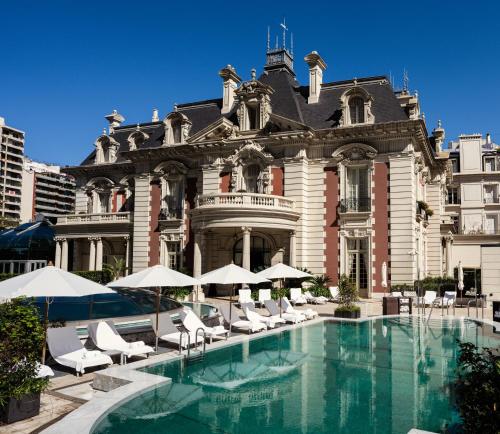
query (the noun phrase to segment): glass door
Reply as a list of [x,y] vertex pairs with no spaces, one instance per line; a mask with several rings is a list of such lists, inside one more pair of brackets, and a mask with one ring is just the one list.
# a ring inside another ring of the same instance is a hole
[[367,238],[361,238],[357,239],[347,239],[348,267],[348,275],[351,282],[355,284],[358,290],[362,293],[367,294],[368,286],[368,242]]
[[369,210],[368,187],[368,171],[366,167],[347,167],[347,202],[348,210],[357,211],[364,211]]

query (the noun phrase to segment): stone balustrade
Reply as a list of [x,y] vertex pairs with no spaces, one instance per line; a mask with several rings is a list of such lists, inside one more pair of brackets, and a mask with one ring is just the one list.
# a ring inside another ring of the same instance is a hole
[[219,193],[217,194],[206,194],[197,196],[196,204],[196,208],[220,207],[235,208],[247,207],[286,210],[294,210],[294,200],[281,196],[252,193]]
[[126,223],[131,221],[131,216],[130,212],[119,212],[115,213],[103,213],[81,214],[65,215],[57,218],[57,225],[65,224],[69,224],[102,223]]

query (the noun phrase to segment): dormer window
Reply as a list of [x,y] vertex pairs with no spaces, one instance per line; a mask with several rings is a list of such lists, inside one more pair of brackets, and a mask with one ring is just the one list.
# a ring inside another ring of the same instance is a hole
[[136,131],[135,131],[128,137],[129,149],[131,151],[136,150],[142,147],[143,144],[149,139],[149,135],[148,135],[142,131],[141,130],[139,125],[137,125]]
[[363,98],[358,96],[354,96],[349,99],[349,111],[351,124],[359,124],[365,122],[365,113],[364,102]]
[[165,145],[180,144],[186,143],[187,138],[188,139],[190,130],[192,125],[191,121],[183,114],[177,111],[171,113],[166,117],[164,121],[165,129],[165,136],[163,144]]
[[341,95],[342,117],[340,123],[341,126],[347,126],[365,124],[373,124],[375,120],[371,110],[373,99],[369,93],[361,87],[356,85]]
[[252,79],[243,83],[236,91],[238,106],[237,112],[240,131],[258,130],[264,128],[269,118],[271,111],[270,96],[273,92],[271,87],[259,81],[255,77],[255,70],[252,70]]
[[119,144],[111,137],[104,134],[99,137],[95,143],[96,150],[95,159],[95,164],[110,163],[116,162]]

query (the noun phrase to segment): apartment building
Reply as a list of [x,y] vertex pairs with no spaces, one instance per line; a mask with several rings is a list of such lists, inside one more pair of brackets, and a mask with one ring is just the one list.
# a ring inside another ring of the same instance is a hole
[[0,215],[3,219],[3,224],[12,227],[17,226],[20,220],[21,214],[22,177],[23,167],[24,147],[25,133],[13,127],[6,125],[4,118],[0,117]]
[[390,283],[410,283],[424,275],[442,276],[444,263],[443,237],[440,230],[447,179],[447,155],[439,153],[445,130],[439,127],[430,136],[420,112],[419,97],[406,89],[395,91],[385,76],[357,78],[324,82],[326,63],[315,50],[305,56],[302,66],[309,71],[309,83],[300,85],[295,75],[293,54],[285,47],[266,50],[266,63],[260,76],[254,69],[244,81],[232,65],[220,69],[221,93],[219,98],[176,105],[162,120],[155,109],[150,121],[128,125],[116,110],[107,116],[108,129],[96,138],[94,149],[80,165],[63,169],[76,178],[76,214],[59,217],[56,227],[56,265],[72,270],[99,269],[114,257],[122,257],[134,272],[159,263],[175,268],[189,268],[195,276],[232,262],[253,270],[281,262],[329,275],[335,283],[342,272],[348,274],[365,297],[379,296],[387,290],[382,284],[382,265],[387,264]]
[[37,162],[25,157],[24,161],[23,176],[21,218],[22,222],[34,221],[36,214],[42,214],[47,218],[55,223],[57,216],[74,212],[75,190],[75,181],[72,176],[61,172],[60,166]]
[[446,240],[452,247],[450,260],[456,270],[459,260],[464,268],[466,287],[482,289],[484,293],[498,292],[498,283],[500,279],[500,146],[492,141],[490,133],[484,137],[480,134],[462,134],[457,141],[450,142],[448,152],[454,178],[447,188],[447,198],[445,208],[446,223],[442,229],[448,233]]

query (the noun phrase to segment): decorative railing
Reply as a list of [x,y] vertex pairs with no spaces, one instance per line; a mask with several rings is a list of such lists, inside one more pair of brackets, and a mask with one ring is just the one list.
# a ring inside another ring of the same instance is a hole
[[355,212],[369,212],[371,209],[371,199],[367,197],[362,198],[351,198],[341,199],[340,204],[340,213]]
[[182,208],[163,208],[160,210],[159,217],[159,221],[168,220],[182,219],[182,212],[183,212]]
[[249,193],[221,193],[219,194],[206,194],[197,196],[196,203],[196,208],[211,207],[241,207],[264,208],[271,208],[285,210],[294,210],[294,200],[281,196],[263,194]]
[[119,212],[117,213],[104,213],[82,214],[65,215],[58,217],[57,222],[59,224],[67,224],[90,223],[125,223],[131,221],[131,217],[130,212]]
[[484,229],[480,227],[475,227],[477,228],[454,228],[454,233],[460,235],[476,236],[481,235],[500,235],[500,229],[498,228],[490,228]]

